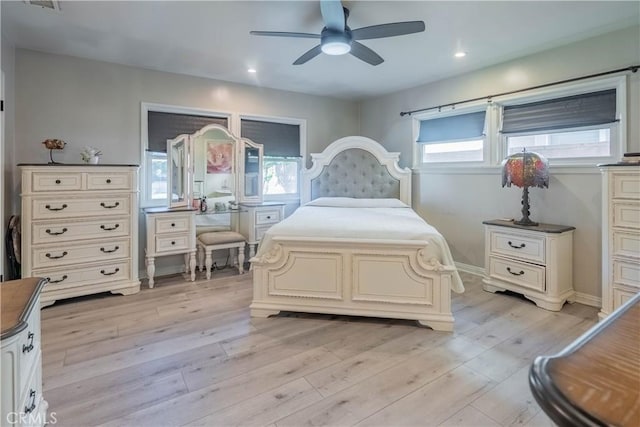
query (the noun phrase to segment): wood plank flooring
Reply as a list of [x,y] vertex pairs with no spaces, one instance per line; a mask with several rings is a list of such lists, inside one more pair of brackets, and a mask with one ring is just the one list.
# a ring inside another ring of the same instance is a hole
[[59,302],[42,310],[43,393],[60,426],[288,426],[321,425],[344,426],[504,426],[508,425],[547,426],[553,425],[533,399],[527,383],[528,368],[536,355],[555,353],[597,322],[597,309],[577,304],[566,305],[560,313],[549,312],[518,296],[483,292],[479,277],[462,273],[467,292],[453,295],[453,307],[456,324],[454,333],[435,332],[410,321],[290,313],[266,319],[251,319],[248,308],[252,297],[251,272],[238,277],[232,269],[215,272],[213,279],[187,283],[182,275],[159,278],[155,287],[130,296],[100,295]]

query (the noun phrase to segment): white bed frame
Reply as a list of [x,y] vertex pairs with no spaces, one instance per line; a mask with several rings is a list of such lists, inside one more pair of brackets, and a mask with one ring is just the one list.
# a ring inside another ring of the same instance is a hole
[[[300,238],[272,236],[274,245],[264,256],[252,258],[254,292],[250,315],[257,317],[266,317],[284,311],[323,313],[405,319],[412,319],[435,330],[452,331],[454,320],[451,311],[451,285],[454,268],[444,266],[436,259],[425,258],[426,241],[389,240],[378,239]],[[357,147],[373,154],[392,176],[399,181],[399,199],[411,206],[411,171],[398,166],[399,153],[389,153],[377,142],[365,137],[346,137],[332,143],[321,154],[311,154],[313,164],[311,168],[303,172],[301,198],[303,204],[311,199],[311,184],[338,153]]]

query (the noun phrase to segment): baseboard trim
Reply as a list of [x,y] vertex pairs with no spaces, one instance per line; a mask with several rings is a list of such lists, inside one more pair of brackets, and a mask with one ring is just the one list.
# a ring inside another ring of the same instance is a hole
[[463,263],[458,262],[454,262],[458,270],[467,273],[479,276],[484,276],[485,270],[483,267],[480,267]]
[[588,294],[580,292],[575,292],[574,301],[581,304],[601,308],[602,304],[601,298]]

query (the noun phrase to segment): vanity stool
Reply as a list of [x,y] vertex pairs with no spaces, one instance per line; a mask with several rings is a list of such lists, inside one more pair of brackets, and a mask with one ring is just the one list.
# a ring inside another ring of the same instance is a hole
[[232,231],[221,231],[217,232],[208,232],[200,234],[197,238],[198,254],[198,266],[202,272],[203,256],[205,256],[206,279],[209,280],[211,277],[211,269],[213,261],[212,254],[214,250],[228,249],[232,251],[237,249],[237,264],[240,275],[244,273],[244,253],[246,242],[245,237],[239,233]]

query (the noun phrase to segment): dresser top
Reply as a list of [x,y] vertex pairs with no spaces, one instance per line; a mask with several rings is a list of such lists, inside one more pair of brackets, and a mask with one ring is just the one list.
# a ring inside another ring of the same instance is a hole
[[47,280],[40,278],[28,278],[4,282],[0,284],[0,297],[1,325],[0,339],[7,339],[24,330],[27,326],[26,320],[33,309],[40,309],[40,307],[34,307],[38,295]]
[[136,164],[90,164],[84,163],[70,164],[56,163],[52,164],[36,163],[20,163],[16,165],[19,167],[30,167],[34,166],[43,167],[100,167],[140,167]]
[[515,224],[514,220],[503,220],[498,219],[492,220],[483,221],[483,224],[488,225],[499,226],[520,229],[524,230],[541,232],[548,233],[561,233],[572,230],[575,230],[575,227],[571,226],[548,224],[539,223],[537,226],[528,226]]

